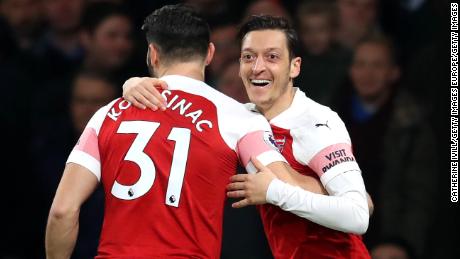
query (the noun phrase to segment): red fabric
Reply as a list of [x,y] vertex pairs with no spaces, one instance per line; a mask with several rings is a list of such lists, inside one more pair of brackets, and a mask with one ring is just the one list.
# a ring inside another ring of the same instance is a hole
[[[370,255],[362,240],[361,236],[357,235],[344,233],[324,227],[288,212],[283,211],[278,207],[271,205],[258,206],[262,219],[269,244],[275,259],[370,259]],[[318,178],[317,174],[312,171],[308,166],[304,166],[295,160],[292,149],[293,138],[290,134],[289,130],[271,125],[275,140],[279,145],[284,144],[281,150],[283,155],[292,167],[303,174]]]
[[[205,98],[180,91],[171,91],[193,104],[182,116],[178,110],[169,109],[164,112],[154,112],[150,110],[141,110],[133,107],[123,111],[116,121],[107,116],[99,134],[99,148],[101,152],[102,180],[105,191],[105,216],[97,258],[161,258],[219,258],[221,245],[223,210],[225,198],[225,187],[229,181],[229,177],[235,173],[238,160],[236,153],[227,146],[220,135],[215,105]],[[159,122],[159,126],[150,139],[143,152],[153,160],[156,171],[153,185],[145,195],[133,200],[125,200],[117,198],[110,192],[115,180],[124,185],[132,185],[139,179],[140,169],[136,163],[123,159],[138,134],[124,134],[116,133],[122,121],[137,120]],[[176,142],[167,139],[173,127],[191,129],[191,135],[187,163],[178,207],[166,206],[165,199]],[[203,112],[198,120],[210,120],[213,124],[212,130],[205,126],[203,132],[198,132],[191,118],[184,115],[200,108]],[[116,110],[120,100],[114,106]]]

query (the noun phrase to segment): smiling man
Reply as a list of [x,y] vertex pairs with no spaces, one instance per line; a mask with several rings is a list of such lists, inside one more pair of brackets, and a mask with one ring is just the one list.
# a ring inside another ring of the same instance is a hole
[[[319,178],[326,189],[331,196],[312,195],[298,187],[291,186],[277,179],[272,180],[267,188],[264,178],[270,174],[259,174],[255,176],[241,175],[234,176],[230,189],[229,197],[242,197],[250,200],[249,204],[256,204],[251,194],[266,190],[266,200],[273,205],[263,205],[259,207],[268,240],[275,258],[369,258],[369,254],[359,235],[366,231],[369,217],[364,184],[359,167],[354,158],[351,147],[351,142],[344,124],[336,113],[310,99],[300,89],[293,87],[293,79],[299,75],[301,60],[297,53],[298,40],[295,32],[284,19],[270,16],[255,16],[240,29],[241,47],[240,75],[252,104],[249,108],[264,115],[270,123],[275,139],[281,151],[292,167],[303,174]],[[247,183],[242,186],[237,183]]]
[[[242,26],[239,34],[241,41],[240,75],[252,104],[248,104],[247,108],[256,113],[263,114],[270,124],[279,150],[293,168],[304,175],[315,177],[320,180],[330,196],[316,194],[286,183],[278,179],[266,168],[258,167],[260,173],[234,175],[228,187],[228,197],[244,198],[232,205],[237,208],[256,204],[269,203],[259,207],[266,234],[273,254],[276,259],[291,258],[310,258],[314,259],[329,258],[357,259],[370,257],[360,235],[366,232],[369,219],[369,208],[364,184],[359,167],[354,158],[351,148],[351,142],[345,126],[336,113],[310,99],[300,89],[293,87],[293,79],[299,75],[301,60],[297,53],[298,40],[296,34],[285,19],[271,16],[254,16]],[[135,103],[142,102],[151,108],[155,104],[160,104],[161,100],[145,101],[153,99],[151,84],[157,82],[153,79],[138,83],[134,88],[135,81],[127,82],[124,96]],[[148,97],[142,94],[150,91]]]

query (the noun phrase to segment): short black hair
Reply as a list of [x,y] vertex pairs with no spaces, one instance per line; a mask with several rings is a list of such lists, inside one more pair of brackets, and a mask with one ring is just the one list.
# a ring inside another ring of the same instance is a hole
[[189,61],[198,57],[202,59],[206,57],[210,40],[210,28],[207,22],[196,12],[191,7],[181,4],[175,5],[167,5],[156,10],[146,18],[142,27],[145,32],[148,43],[153,44],[159,49],[159,53],[166,62],[171,61]]
[[240,46],[242,46],[242,42],[244,38],[248,33],[252,31],[269,30],[278,30],[284,32],[286,37],[289,54],[291,59],[295,57],[299,56],[300,52],[299,41],[297,33],[286,18],[277,16],[267,15],[252,15],[240,28],[238,35],[240,42]]
[[96,2],[87,5],[84,10],[81,23],[81,28],[87,31],[92,34],[96,30],[98,26],[108,18],[112,16],[121,16],[126,17],[131,20],[129,14],[123,6],[118,4],[107,2]]

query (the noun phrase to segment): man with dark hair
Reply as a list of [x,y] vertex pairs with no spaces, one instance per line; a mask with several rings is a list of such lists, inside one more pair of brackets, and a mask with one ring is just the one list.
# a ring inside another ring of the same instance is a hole
[[83,62],[83,67],[88,70],[95,70],[116,75],[121,75],[120,80],[123,80],[130,71],[129,67],[127,67],[131,57],[133,49],[133,42],[132,31],[133,23],[131,18],[122,5],[106,2],[95,2],[87,5],[82,17],[81,32],[81,39],[85,52],[85,56]]
[[[254,16],[241,27],[241,40],[240,74],[249,98],[253,103],[246,107],[253,112],[263,114],[271,125],[278,148],[294,169],[303,174],[320,180],[330,196],[313,193],[275,178],[268,168],[259,168],[261,173],[232,175],[232,182],[228,187],[228,197],[244,199],[233,204],[237,208],[255,204],[271,203],[272,205],[259,206],[266,233],[274,258],[341,258],[345,259],[370,258],[369,254],[359,235],[365,233],[369,219],[369,210],[365,187],[359,167],[354,158],[348,133],[343,123],[336,113],[310,99],[300,89],[293,87],[293,79],[299,75],[301,61],[297,51],[298,41],[296,33],[285,19],[271,16]],[[129,82],[125,89],[125,96],[128,89],[133,85]],[[137,89],[143,89],[146,84],[139,84]]]
[[[124,99],[117,99],[102,108],[92,117],[70,155],[50,212],[47,229],[46,244],[48,258],[69,258],[73,248],[78,230],[78,216],[81,205],[101,181],[105,191],[105,213],[97,258],[218,258],[220,253],[225,190],[229,177],[235,173],[239,159],[250,173],[265,165],[289,182],[290,175],[284,159],[271,143],[272,137],[269,125],[261,115],[249,112],[244,106],[203,83],[205,67],[212,59],[214,47],[209,41],[209,28],[206,22],[190,9],[181,5],[160,7],[147,18],[143,27],[146,32],[148,43],[148,63],[156,77],[160,77],[169,85],[169,89],[162,90],[161,95],[166,99],[167,105],[163,113],[137,109]],[[312,188],[316,186],[317,181],[309,177]]]
[[[280,143],[279,148],[290,164],[298,171],[306,175],[319,178],[325,188],[331,196],[318,196],[275,179],[267,186],[262,186],[268,203],[274,204],[261,206],[260,211],[269,243],[275,258],[369,258],[369,254],[359,235],[365,233],[368,225],[369,213],[366,201],[366,192],[360,169],[353,156],[350,139],[345,126],[336,113],[310,99],[300,89],[293,87],[293,80],[299,73],[301,60],[295,50],[298,43],[296,34],[285,19],[268,16],[255,16],[241,27],[241,56],[240,75],[244,83],[250,100],[255,104],[249,108],[264,115],[270,122],[276,142]],[[246,175],[233,178],[235,183],[254,183],[235,186],[234,190],[246,190],[243,194],[236,192],[228,193],[233,197],[251,198],[251,193],[256,192],[256,188],[247,188],[265,182]],[[242,205],[257,203],[253,200]],[[260,179],[268,175],[257,174]]]
[[415,250],[419,257],[426,253],[430,229],[433,225],[438,192],[436,186],[439,167],[437,144],[434,131],[427,119],[426,104],[421,105],[405,88],[401,80],[401,72],[397,50],[389,38],[381,34],[372,34],[361,40],[356,46],[351,67],[349,69],[350,84],[336,97],[335,108],[347,125],[354,144],[355,153],[363,171],[368,173],[363,174],[369,191],[380,208],[371,220],[372,224],[364,238],[368,246],[372,247],[382,238],[391,236],[405,239]]

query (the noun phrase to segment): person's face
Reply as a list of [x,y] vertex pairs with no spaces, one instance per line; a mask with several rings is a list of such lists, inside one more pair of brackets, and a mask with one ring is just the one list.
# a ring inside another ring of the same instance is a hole
[[390,91],[391,85],[396,81],[399,76],[399,70],[393,63],[391,60],[389,51],[387,47],[381,44],[373,43],[363,43],[365,44],[359,45],[355,51],[353,62],[350,71],[350,75],[352,80],[353,86],[357,92],[362,98],[371,100],[377,98],[388,91]]
[[313,14],[306,16],[302,17],[300,23],[300,36],[305,47],[311,54],[318,55],[323,53],[327,51],[330,46],[332,42],[333,36],[333,29],[328,17],[326,14]]
[[82,132],[91,117],[99,108],[108,103],[115,98],[116,93],[114,87],[108,83],[102,80],[84,77],[80,77],[75,81],[73,88],[71,102],[71,114],[74,127],[78,132]]
[[248,32],[243,39],[240,61],[240,76],[245,86],[250,101],[256,104],[261,111],[265,112],[287,104],[289,106],[291,102],[292,78],[296,77],[299,73],[300,67],[300,58],[295,58],[290,60],[286,37],[285,33],[279,30],[262,30]]
[[93,60],[95,59],[99,65],[105,68],[117,68],[123,65],[131,55],[133,44],[131,36],[131,23],[129,19],[123,16],[114,15],[109,17],[99,24],[85,45]]
[[48,21],[51,27],[55,30],[61,32],[66,32],[75,30],[78,26],[80,21],[80,17],[83,9],[83,4],[84,4],[82,0],[45,0],[45,10]]
[[213,60],[209,65],[209,68],[211,72],[217,75],[221,73],[224,68],[223,65],[233,60],[237,61],[239,53],[238,45],[234,39],[235,39],[237,35],[237,31],[235,26],[228,26],[226,27],[222,27],[215,30],[211,33],[211,42],[213,42],[215,46],[216,50]]
[[368,27],[372,25],[375,21],[376,17],[377,0],[338,0],[338,6],[340,17],[340,23],[346,27],[350,26],[357,27]]
[[37,0],[4,0],[0,2],[0,14],[5,18],[8,23],[17,33],[22,34],[27,34],[34,29],[39,25],[42,18],[42,5],[41,1]]
[[224,68],[218,83],[217,88],[218,90],[227,95],[242,103],[247,103],[249,100],[247,95],[245,91],[244,85],[241,80],[241,79],[235,76],[239,71],[239,65],[236,61]]

